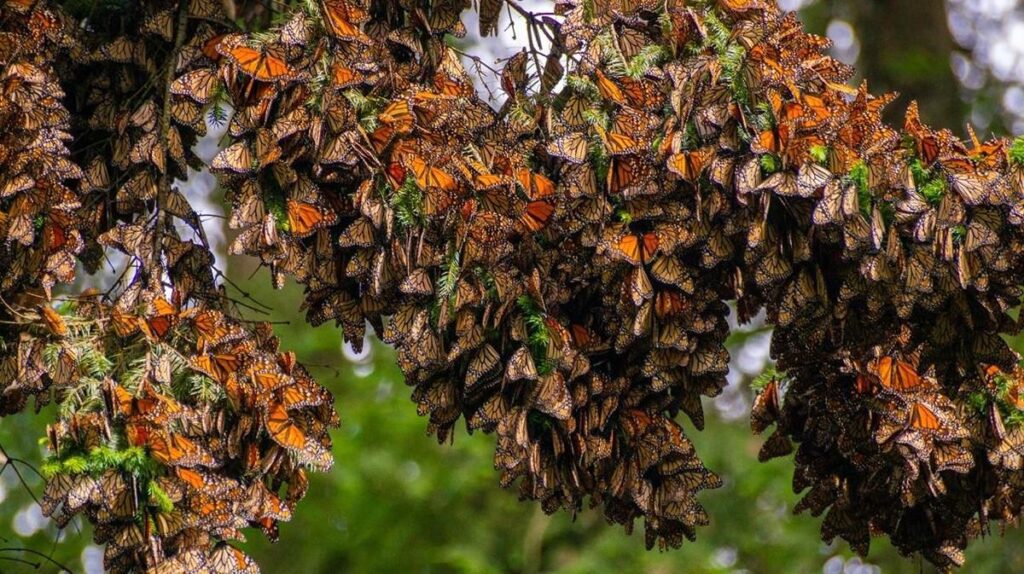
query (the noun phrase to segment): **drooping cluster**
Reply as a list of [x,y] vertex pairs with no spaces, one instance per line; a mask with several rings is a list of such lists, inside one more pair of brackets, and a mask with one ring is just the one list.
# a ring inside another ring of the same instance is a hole
[[[331,468],[329,428],[338,425],[332,398],[289,353],[281,352],[268,324],[244,325],[215,281],[212,253],[196,211],[175,184],[201,163],[190,148],[206,128],[209,111],[179,91],[175,79],[215,60],[207,44],[227,23],[221,2],[184,2],[69,4],[67,12],[43,2],[6,2],[0,20],[12,30],[4,42],[5,105],[4,156],[10,167],[5,173],[4,223],[10,223],[10,254],[4,288],[0,413],[18,412],[33,398],[37,407],[55,401],[59,418],[48,430],[52,456],[43,469],[48,481],[42,509],[62,526],[81,513],[95,526],[95,541],[106,544],[105,567],[116,572],[258,572],[258,567],[229,541],[244,540],[243,528],[256,527],[275,540],[278,521],[287,521],[308,487],[307,472]],[[90,271],[102,260],[120,274],[106,294],[90,291],[55,309],[48,300],[53,283],[72,279],[77,256]],[[46,75],[58,71],[68,95]],[[69,191],[63,180],[80,180]]]
[[[630,526],[637,516],[650,516],[649,544],[662,537],[676,544],[707,519],[692,494],[719,482],[699,461],[679,425],[665,414],[682,405],[700,418],[699,393],[712,393],[724,383],[724,304],[708,289],[690,301],[666,289],[658,312],[680,319],[690,304],[710,317],[692,332],[715,338],[697,353],[702,364],[680,400],[667,395],[688,375],[682,351],[693,350],[678,320],[676,337],[645,359],[647,349],[622,351],[646,362],[644,377],[659,378],[654,391],[631,381],[642,369],[591,373],[587,352],[603,354],[621,330],[620,349],[645,333],[630,336],[641,295],[624,312],[632,315],[613,325],[593,324],[586,305],[619,306],[618,295],[594,293],[595,270],[613,283],[630,274],[641,282],[622,246],[615,265],[584,270],[585,249],[627,242],[623,228],[616,237],[595,237],[606,213],[597,205],[567,233],[590,236],[568,239],[552,216],[560,210],[569,213],[583,200],[610,205],[594,185],[566,197],[552,179],[559,172],[537,133],[550,122],[529,99],[526,53],[511,60],[501,78],[510,108],[503,119],[479,101],[455,50],[440,41],[445,33],[459,33],[460,3],[440,3],[422,15],[351,3],[323,3],[318,12],[299,12],[279,28],[258,38],[229,34],[216,42],[220,66],[186,75],[179,84],[207,86],[197,93],[225,93],[236,113],[228,129],[237,139],[211,162],[233,198],[232,225],[242,231],[231,250],[260,256],[279,282],[288,274],[306,285],[310,321],[338,320],[352,344],[360,346],[367,320],[386,341],[395,344],[414,399],[440,441],[446,439],[461,416],[469,427],[499,434],[495,463],[506,486],[518,481],[522,495],[542,501],[546,509],[579,509],[588,493],[616,521]],[[682,260],[659,266],[662,277],[688,284]],[[596,176],[580,165],[576,175],[581,187]],[[579,277],[581,292],[560,277]],[[644,159],[635,146],[631,160]],[[545,83],[553,87],[550,68]]]
[[[779,371],[766,378],[752,415],[756,432],[775,425],[761,458],[796,452],[795,488],[808,491],[800,507],[824,516],[823,538],[842,537],[864,553],[873,534],[886,533],[898,548],[946,566],[962,563],[962,549],[991,522],[1019,517],[1020,413],[1015,356],[999,336],[1020,330],[1009,312],[1021,299],[1024,144],[967,141],[922,125],[912,105],[901,131],[880,121],[890,98],[847,86],[852,70],[825,55],[828,45],[768,0],[639,1],[559,0],[543,16],[498,0],[479,5],[480,33],[494,33],[503,8],[522,17],[532,48],[508,59],[496,78],[505,102],[496,110],[480,99],[459,47],[467,1],[322,0],[247,22],[259,31],[241,32],[230,22],[247,3],[158,0],[67,6],[70,15],[36,2],[7,1],[1,19],[5,34],[41,47],[36,54],[1,50],[3,115],[15,122],[0,135],[4,181],[0,223],[29,250],[14,251],[3,293],[24,294],[25,278],[66,282],[74,254],[91,270],[105,253],[125,256],[118,304],[83,303],[72,321],[35,302],[19,318],[40,317],[46,331],[11,330],[0,413],[20,410],[29,396],[72,401],[50,440],[56,452],[47,509],[63,519],[83,510],[98,525],[111,568],[253,568],[228,542],[250,523],[271,532],[305,490],[304,469],[329,466],[330,397],[265,333],[229,320],[200,217],[173,183],[201,164],[190,149],[209,123],[227,125],[226,145],[210,164],[230,201],[231,253],[257,256],[279,286],[289,277],[304,285],[309,322],[338,321],[351,345],[360,346],[367,327],[395,347],[419,411],[440,441],[451,439],[456,423],[496,435],[495,465],[503,483],[550,510],[578,511],[587,500],[628,529],[642,516],[648,545],[677,546],[708,519],[695,495],[721,481],[704,467],[675,417],[681,411],[702,429],[701,397],[717,395],[725,384],[728,301],[734,300],[741,322],[766,309]],[[91,355],[64,351],[67,337],[108,341]],[[103,368],[97,357],[121,353],[145,361]],[[53,64],[57,48],[70,50],[67,68]],[[182,375],[201,390],[181,395]],[[137,342],[120,350],[108,346],[119,338]],[[69,95],[58,102],[54,73]]]
[[69,281],[74,275],[75,255],[84,247],[75,211],[82,206],[73,184],[83,173],[69,158],[70,120],[56,68],[58,57],[66,54],[72,43],[68,24],[60,12],[44,8],[32,9],[32,2],[8,1],[0,15],[0,122],[5,127],[0,134],[0,236],[4,242],[0,249],[0,297],[16,298],[31,288],[48,290],[57,282]]
[[[120,297],[115,307],[100,303],[98,294],[87,294],[55,311],[50,306],[21,313],[28,325],[18,341],[17,353],[5,359],[2,385],[40,388],[26,377],[47,383],[36,400],[57,402],[58,419],[48,430],[51,457],[42,468],[48,479],[42,510],[62,526],[81,513],[95,525],[94,540],[106,544],[104,563],[111,572],[137,572],[158,566],[174,572],[210,563],[212,571],[258,571],[254,564],[228,542],[245,539],[241,529],[254,526],[276,540],[278,521],[287,521],[308,487],[307,469],[328,470],[332,464],[328,428],[338,425],[331,394],[313,381],[291,353],[280,352],[267,324],[251,330],[218,311],[194,308],[179,311],[163,298],[146,299],[142,289],[134,289]],[[238,561],[239,568],[223,568],[229,558]]]

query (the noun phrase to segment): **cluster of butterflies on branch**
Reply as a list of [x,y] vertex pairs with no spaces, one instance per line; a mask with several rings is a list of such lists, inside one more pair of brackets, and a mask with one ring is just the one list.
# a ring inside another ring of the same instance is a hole
[[[203,164],[191,148],[212,123],[226,128],[225,145],[208,165],[227,194],[232,253],[258,257],[278,286],[290,279],[303,285],[309,323],[336,322],[356,348],[369,330],[394,346],[418,409],[439,441],[451,440],[456,423],[494,435],[500,482],[552,512],[595,506],[629,531],[642,518],[647,546],[678,547],[709,520],[696,494],[720,485],[674,418],[681,412],[702,429],[701,398],[717,395],[726,383],[729,300],[743,322],[765,309],[778,370],[765,375],[751,415],[756,433],[772,428],[761,458],[795,454],[794,488],[806,493],[798,508],[823,516],[823,539],[843,538],[861,553],[882,533],[904,554],[920,553],[941,568],[961,565],[968,541],[1020,516],[1024,493],[1018,475],[1024,463],[1024,374],[1000,334],[1017,333],[1024,264],[1024,142],[962,140],[922,124],[912,104],[902,131],[883,124],[881,111],[894,98],[847,86],[853,71],[826,55],[828,41],[809,34],[770,0],[553,0],[549,13],[532,13],[513,0],[308,0],[294,4],[189,0],[98,3],[4,0],[0,20],[0,291],[4,304],[0,413],[56,401],[44,511],[63,523],[82,513],[93,523],[109,569],[118,572],[251,572],[258,567],[230,543],[251,525],[272,537],[307,489],[306,471],[329,469],[333,400],[261,324],[247,323],[224,293],[200,216],[175,183]],[[533,46],[494,71],[504,102],[498,110],[480,97],[468,68],[483,71],[481,61],[459,51],[463,12],[475,7],[482,35],[495,34],[502,11],[519,15]],[[109,292],[87,291],[53,307],[52,288],[114,259],[124,270]]]

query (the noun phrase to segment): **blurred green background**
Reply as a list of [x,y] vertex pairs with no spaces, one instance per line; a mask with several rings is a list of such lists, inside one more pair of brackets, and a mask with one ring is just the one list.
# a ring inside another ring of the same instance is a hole
[[[271,292],[266,272],[253,273],[250,261],[228,260],[229,275],[275,309],[273,316],[249,318],[274,320],[284,348],[292,349],[334,393],[343,424],[334,434],[336,465],[330,473],[313,475],[311,488],[291,523],[283,525],[279,544],[270,545],[255,531],[246,546],[267,573],[409,572],[414,573],[630,573],[741,573],[812,572],[865,574],[933,572],[927,562],[900,557],[883,539],[876,540],[867,559],[854,558],[846,544],[825,545],[818,540],[819,519],[792,515],[791,460],[779,459],[763,465],[755,460],[762,439],[750,435],[746,414],[750,399],[749,380],[765,366],[769,333],[756,326],[739,327],[732,337],[733,383],[716,402],[707,401],[708,424],[701,434],[684,422],[708,467],[722,475],[724,487],[701,495],[713,522],[698,532],[698,541],[670,552],[644,551],[642,535],[626,536],[620,528],[607,525],[597,511],[545,516],[536,504],[519,502],[514,492],[499,490],[492,464],[492,437],[459,433],[451,445],[439,445],[425,434],[426,420],[418,418],[390,349],[376,342],[363,357],[344,351],[337,328],[309,328],[297,312],[302,292],[292,284],[281,292]],[[926,121],[962,132],[969,120],[982,135],[1021,133],[1024,95],[1014,76],[997,56],[1013,44],[1006,22],[1024,22],[1018,2],[998,2],[1003,13],[972,11],[973,3],[956,0],[787,0],[782,5],[797,10],[811,29],[834,38],[836,55],[859,66],[876,91],[896,89],[909,95],[896,104],[893,119],[899,122],[908,97],[920,99]],[[10,463],[0,475],[0,572],[56,572],[57,566],[21,548],[45,554],[76,572],[101,572],[102,550],[92,545],[89,527],[78,522],[60,533],[42,516],[27,491],[42,493],[41,481],[31,468],[45,455],[38,444],[46,417],[25,413],[2,420],[0,446],[23,461]],[[998,532],[971,547],[966,572],[1024,572],[1024,533],[1009,530],[1004,537]]]

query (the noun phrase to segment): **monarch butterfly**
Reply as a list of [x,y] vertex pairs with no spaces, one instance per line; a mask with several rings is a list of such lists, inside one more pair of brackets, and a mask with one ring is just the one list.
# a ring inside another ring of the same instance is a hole
[[680,315],[689,309],[690,305],[680,292],[672,290],[663,290],[658,292],[655,298],[655,315],[662,320],[669,317]]
[[469,363],[464,381],[467,392],[471,390],[482,378],[493,370],[499,364],[501,357],[491,344],[484,344]]
[[363,74],[336,61],[331,68],[331,75],[332,87],[339,90],[363,83],[366,80]]
[[634,155],[628,156],[617,156],[612,158],[607,177],[607,189],[610,194],[620,194],[626,197],[633,197],[657,193],[660,189],[654,178],[655,171],[653,165],[645,158]]
[[201,68],[187,73],[175,79],[170,88],[171,94],[176,95],[186,96],[200,104],[208,103],[220,85],[220,78],[214,69],[206,68]]
[[812,197],[832,179],[832,173],[826,168],[816,163],[806,163],[801,166],[798,172],[796,183],[799,195],[802,197]]
[[277,397],[286,410],[295,409],[334,403],[331,394],[308,378],[296,379],[296,383],[285,387],[277,392]]
[[651,261],[657,252],[660,240],[655,233],[648,232],[641,235],[626,233],[606,243],[606,246],[613,255],[620,257],[635,265],[645,264]]
[[335,38],[348,41],[355,41],[366,44],[370,44],[371,40],[362,30],[360,25],[369,20],[369,13],[362,7],[348,0],[321,0],[321,5],[323,9],[324,19],[328,33]]
[[246,45],[246,36],[239,34],[232,34],[222,38],[215,44],[217,52],[231,61],[234,66],[253,79],[263,82],[276,82],[296,79],[297,74],[284,59],[271,53],[270,49],[266,47],[254,48]]
[[548,223],[555,209],[552,205],[545,201],[533,201],[527,204],[524,212],[520,220],[529,232],[536,232],[544,228]]
[[561,111],[561,118],[571,127],[578,128],[587,124],[588,113],[592,110],[593,106],[589,99],[578,94],[574,94],[569,97]]
[[139,329],[139,322],[136,316],[124,311],[119,306],[114,306],[111,312],[111,323],[116,334],[121,337],[126,337],[132,334]]
[[290,384],[294,384],[294,379],[280,371],[276,361],[271,361],[268,357],[262,356],[247,367],[246,371],[250,382],[256,392],[261,395],[271,392]]
[[240,357],[232,353],[213,353],[198,355],[193,357],[190,362],[192,367],[210,376],[215,380],[221,383],[226,383],[230,375],[238,371],[241,363]]
[[63,337],[67,335],[68,331],[67,325],[62,316],[50,306],[45,304],[42,304],[37,307],[40,313],[43,324],[50,333],[58,337]]
[[635,154],[641,151],[639,142],[632,137],[615,128],[609,132],[599,125],[595,125],[594,127],[608,152],[612,156],[631,154]]
[[393,126],[400,133],[408,133],[413,127],[415,118],[408,100],[404,99],[400,99],[392,102],[378,114],[377,119],[382,123]]
[[269,518],[273,520],[281,520],[286,521],[291,519],[292,513],[290,506],[282,502],[277,495],[269,490],[263,482],[257,480],[251,484],[239,506],[239,515],[250,520],[259,520]]
[[587,137],[582,133],[576,132],[572,132],[556,138],[547,144],[547,150],[550,155],[574,163],[583,163],[587,158],[589,151],[589,145]]
[[258,574],[260,571],[258,565],[247,555],[239,549],[227,543],[221,542],[214,549],[211,553],[208,560],[209,567],[212,572],[229,572],[239,574]]
[[266,428],[273,440],[284,447],[295,450],[302,450],[306,445],[306,437],[303,431],[297,426],[281,403],[272,401],[267,408],[266,421]]
[[295,236],[300,238],[307,237],[320,229],[328,227],[337,221],[337,217],[333,211],[325,207],[306,202],[289,199],[286,204],[287,218],[290,232]]
[[437,189],[449,192],[454,192],[458,190],[459,186],[458,182],[450,175],[445,171],[430,164],[420,156],[415,155],[411,155],[403,162],[407,168],[411,170],[416,180],[417,186],[421,189],[425,191],[433,189]]
[[923,162],[925,167],[929,167],[937,161],[942,151],[942,143],[936,133],[924,126],[920,119],[919,108],[916,101],[912,101],[908,107],[905,120],[905,131],[913,138],[917,155]]
[[145,335],[151,340],[159,340],[164,338],[167,334],[178,322],[178,315],[177,311],[167,300],[162,297],[156,297],[151,303],[154,311],[153,315],[146,316],[139,321],[139,325]]
[[904,361],[888,356],[883,356],[873,360],[869,365],[869,370],[877,376],[882,386],[887,389],[903,392],[915,390],[922,385],[924,380],[920,377],[912,365]]
[[[165,465],[184,466],[211,466],[215,463],[213,457],[196,443],[184,436],[177,434],[166,434],[162,431],[148,433],[148,438],[145,442],[148,446],[151,454],[157,461]],[[131,425],[138,429],[137,425]]]
[[991,181],[988,181],[978,174],[972,169],[968,172],[961,172],[947,171],[952,188],[959,194],[968,205],[978,205],[984,203],[988,197],[991,186]]
[[536,380],[538,376],[537,369],[530,351],[525,347],[519,347],[510,358],[506,366],[505,377],[509,382],[513,382],[524,379],[531,380]]
[[777,431],[771,434],[759,451],[757,459],[761,462],[766,462],[772,459],[790,454],[793,450],[793,446],[792,442],[788,436],[779,431]]
[[4,180],[2,185],[0,185],[0,198],[7,198],[16,194],[30,189],[34,187],[36,183],[34,179],[26,174],[21,174]]
[[475,91],[473,85],[460,61],[458,54],[449,47],[445,46],[436,72],[433,78],[433,87],[443,95],[469,97],[473,95]]
[[755,398],[751,411],[751,429],[755,434],[759,434],[778,419],[780,412],[779,383],[773,378],[758,394]]
[[507,95],[514,98],[521,90],[525,89],[528,83],[528,79],[526,67],[527,63],[527,52],[522,50],[511,57],[507,60],[501,74],[501,86]]
[[237,325],[229,320],[219,311],[207,309],[199,310],[190,309],[182,312],[182,318],[189,321],[197,335],[196,348],[201,351],[213,346],[240,339],[245,336],[245,332]]
[[909,416],[908,423],[912,428],[921,430],[938,431],[943,429],[942,421],[936,413],[923,403],[919,402],[913,402]]
[[417,268],[410,273],[402,282],[398,289],[403,293],[415,295],[429,295],[434,292],[432,282],[426,269],[422,268]]
[[99,57],[111,62],[123,64],[142,63],[145,57],[145,44],[140,40],[133,40],[126,36],[119,36],[110,42],[101,46],[96,52]]
[[516,170],[516,179],[531,200],[539,200],[554,195],[556,191],[556,187],[553,181],[540,173],[534,172],[524,168]]
[[633,78],[628,76],[624,76],[618,79],[621,87],[621,91],[630,107],[640,110],[651,111],[659,111],[664,105],[664,96],[655,83],[643,78]]
[[572,414],[573,402],[563,375],[557,371],[541,377],[536,387],[536,396],[534,400],[534,408],[559,420],[567,420]]
[[626,100],[620,88],[612,81],[600,70],[595,70],[596,83],[601,96],[618,104],[624,104]]
[[693,183],[698,179],[708,165],[709,161],[714,155],[714,148],[710,147],[706,147],[697,150],[687,151],[676,153],[669,157],[667,161],[667,166],[670,172],[674,173],[688,182]]
[[253,154],[250,146],[248,142],[242,141],[231,145],[218,153],[213,159],[210,165],[212,169],[224,171],[230,171],[238,173],[251,173],[259,169],[260,165],[259,161]]

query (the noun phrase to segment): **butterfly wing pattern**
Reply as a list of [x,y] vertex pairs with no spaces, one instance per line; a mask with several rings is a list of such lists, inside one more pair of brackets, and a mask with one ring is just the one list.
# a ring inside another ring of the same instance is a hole
[[[551,53],[513,56],[494,80],[507,100],[498,112],[478,94],[469,62],[445,40],[466,35],[461,13],[478,4],[481,33],[495,33],[503,1],[323,0],[232,15],[216,0],[147,1],[111,19],[42,0],[5,0],[0,11],[0,289],[1,296],[0,414],[13,413],[82,388],[88,348],[100,354],[135,353],[107,372],[100,392],[51,424],[49,478],[42,509],[63,525],[81,513],[94,523],[109,571],[257,572],[256,564],[231,543],[252,527],[274,539],[308,486],[307,471],[331,468],[329,429],[337,424],[332,397],[275,339],[267,325],[248,323],[223,292],[200,215],[173,183],[204,163],[192,149],[211,123],[226,129],[224,145],[208,163],[227,199],[232,254],[256,257],[279,287],[291,279],[301,284],[309,323],[335,322],[356,349],[370,332],[393,346],[419,412],[440,443],[451,439],[456,423],[494,435],[499,481],[549,511],[580,509],[587,498],[628,531],[642,517],[647,547],[678,547],[709,520],[696,495],[722,483],[703,463],[675,418],[681,411],[701,430],[703,398],[719,395],[726,383],[729,300],[743,322],[765,311],[778,365],[753,403],[752,427],[768,434],[760,459],[795,453],[794,487],[806,493],[797,508],[822,517],[822,539],[844,538],[860,553],[882,532],[905,554],[919,553],[942,569],[963,563],[963,548],[993,520],[1016,521],[1024,494],[1013,474],[1024,468],[1022,374],[1002,337],[1023,325],[1007,312],[1019,303],[1024,275],[1024,141],[962,139],[924,125],[913,103],[898,130],[881,120],[893,97],[846,85],[854,71],[826,55],[828,40],[809,34],[771,0],[689,2],[559,0],[539,24],[557,38]],[[86,292],[57,307],[49,303],[55,285],[71,281],[78,262],[92,272],[114,252],[126,267],[110,293]],[[102,472],[81,473],[71,457],[102,455]]]

